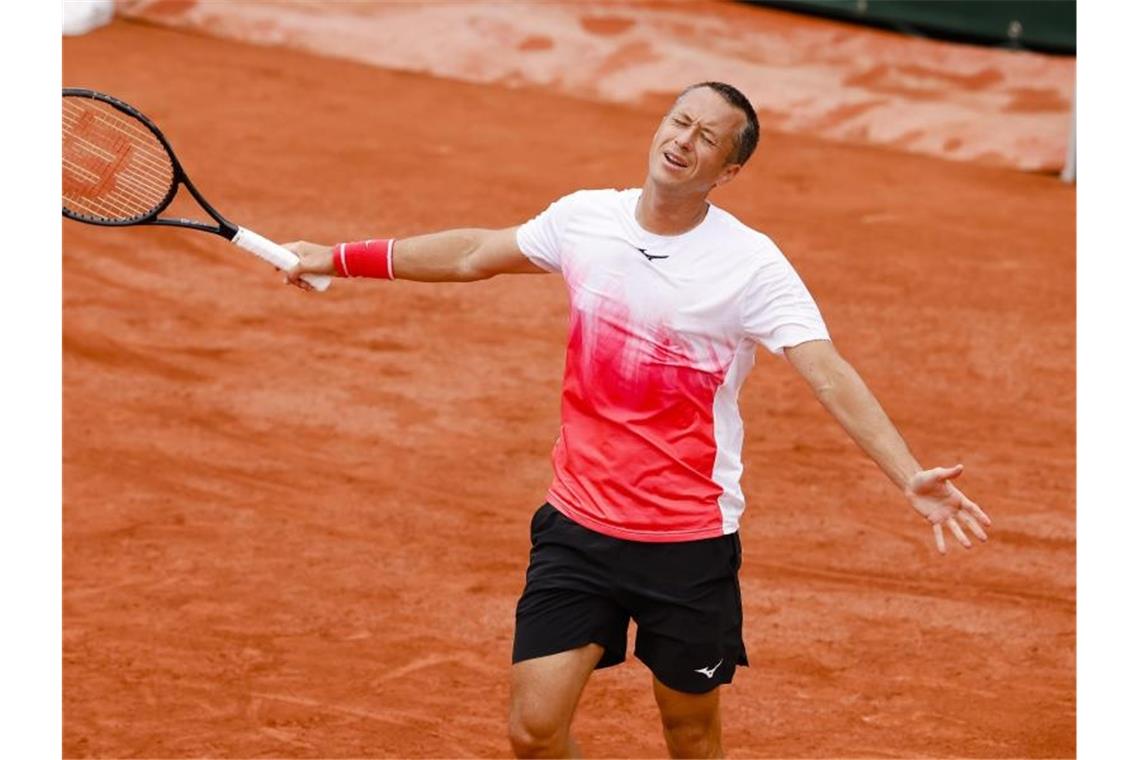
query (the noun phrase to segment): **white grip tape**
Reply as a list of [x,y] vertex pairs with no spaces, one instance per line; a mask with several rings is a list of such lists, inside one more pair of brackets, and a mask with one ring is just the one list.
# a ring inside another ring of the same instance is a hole
[[[289,269],[298,261],[298,257],[287,249],[243,227],[239,227],[237,233],[232,240],[234,244],[250,252],[281,270]],[[317,290],[322,291],[327,289],[331,281],[331,277],[323,275],[305,274],[300,277]]]

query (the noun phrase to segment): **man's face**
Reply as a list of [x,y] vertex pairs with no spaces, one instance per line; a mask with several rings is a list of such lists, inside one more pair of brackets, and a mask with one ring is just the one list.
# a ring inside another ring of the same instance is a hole
[[729,162],[736,152],[736,138],[745,124],[745,116],[712,89],[702,87],[690,91],[681,97],[662,121],[652,141],[649,164],[650,177],[662,185],[678,189],[691,189],[697,192],[707,192],[716,186],[727,182],[738,172],[741,165]]

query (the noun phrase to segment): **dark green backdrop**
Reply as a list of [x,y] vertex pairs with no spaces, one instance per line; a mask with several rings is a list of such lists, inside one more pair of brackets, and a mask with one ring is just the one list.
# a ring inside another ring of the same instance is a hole
[[1076,0],[744,0],[754,4],[829,16],[894,29],[900,31],[981,44],[993,44],[1063,54],[1076,54]]

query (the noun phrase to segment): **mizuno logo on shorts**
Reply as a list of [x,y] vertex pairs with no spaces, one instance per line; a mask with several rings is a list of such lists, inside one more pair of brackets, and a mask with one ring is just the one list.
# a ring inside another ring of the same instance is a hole
[[715,672],[723,662],[723,658],[717,663],[710,667],[695,669],[695,672],[705,675],[711,680],[713,677]]

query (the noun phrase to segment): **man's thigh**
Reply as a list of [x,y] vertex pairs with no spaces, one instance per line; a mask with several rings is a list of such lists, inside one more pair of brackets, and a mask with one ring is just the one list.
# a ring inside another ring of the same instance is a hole
[[512,735],[520,734],[544,737],[567,734],[575,709],[589,677],[603,655],[604,648],[597,644],[589,644],[576,649],[514,663],[511,670],[510,718]]

